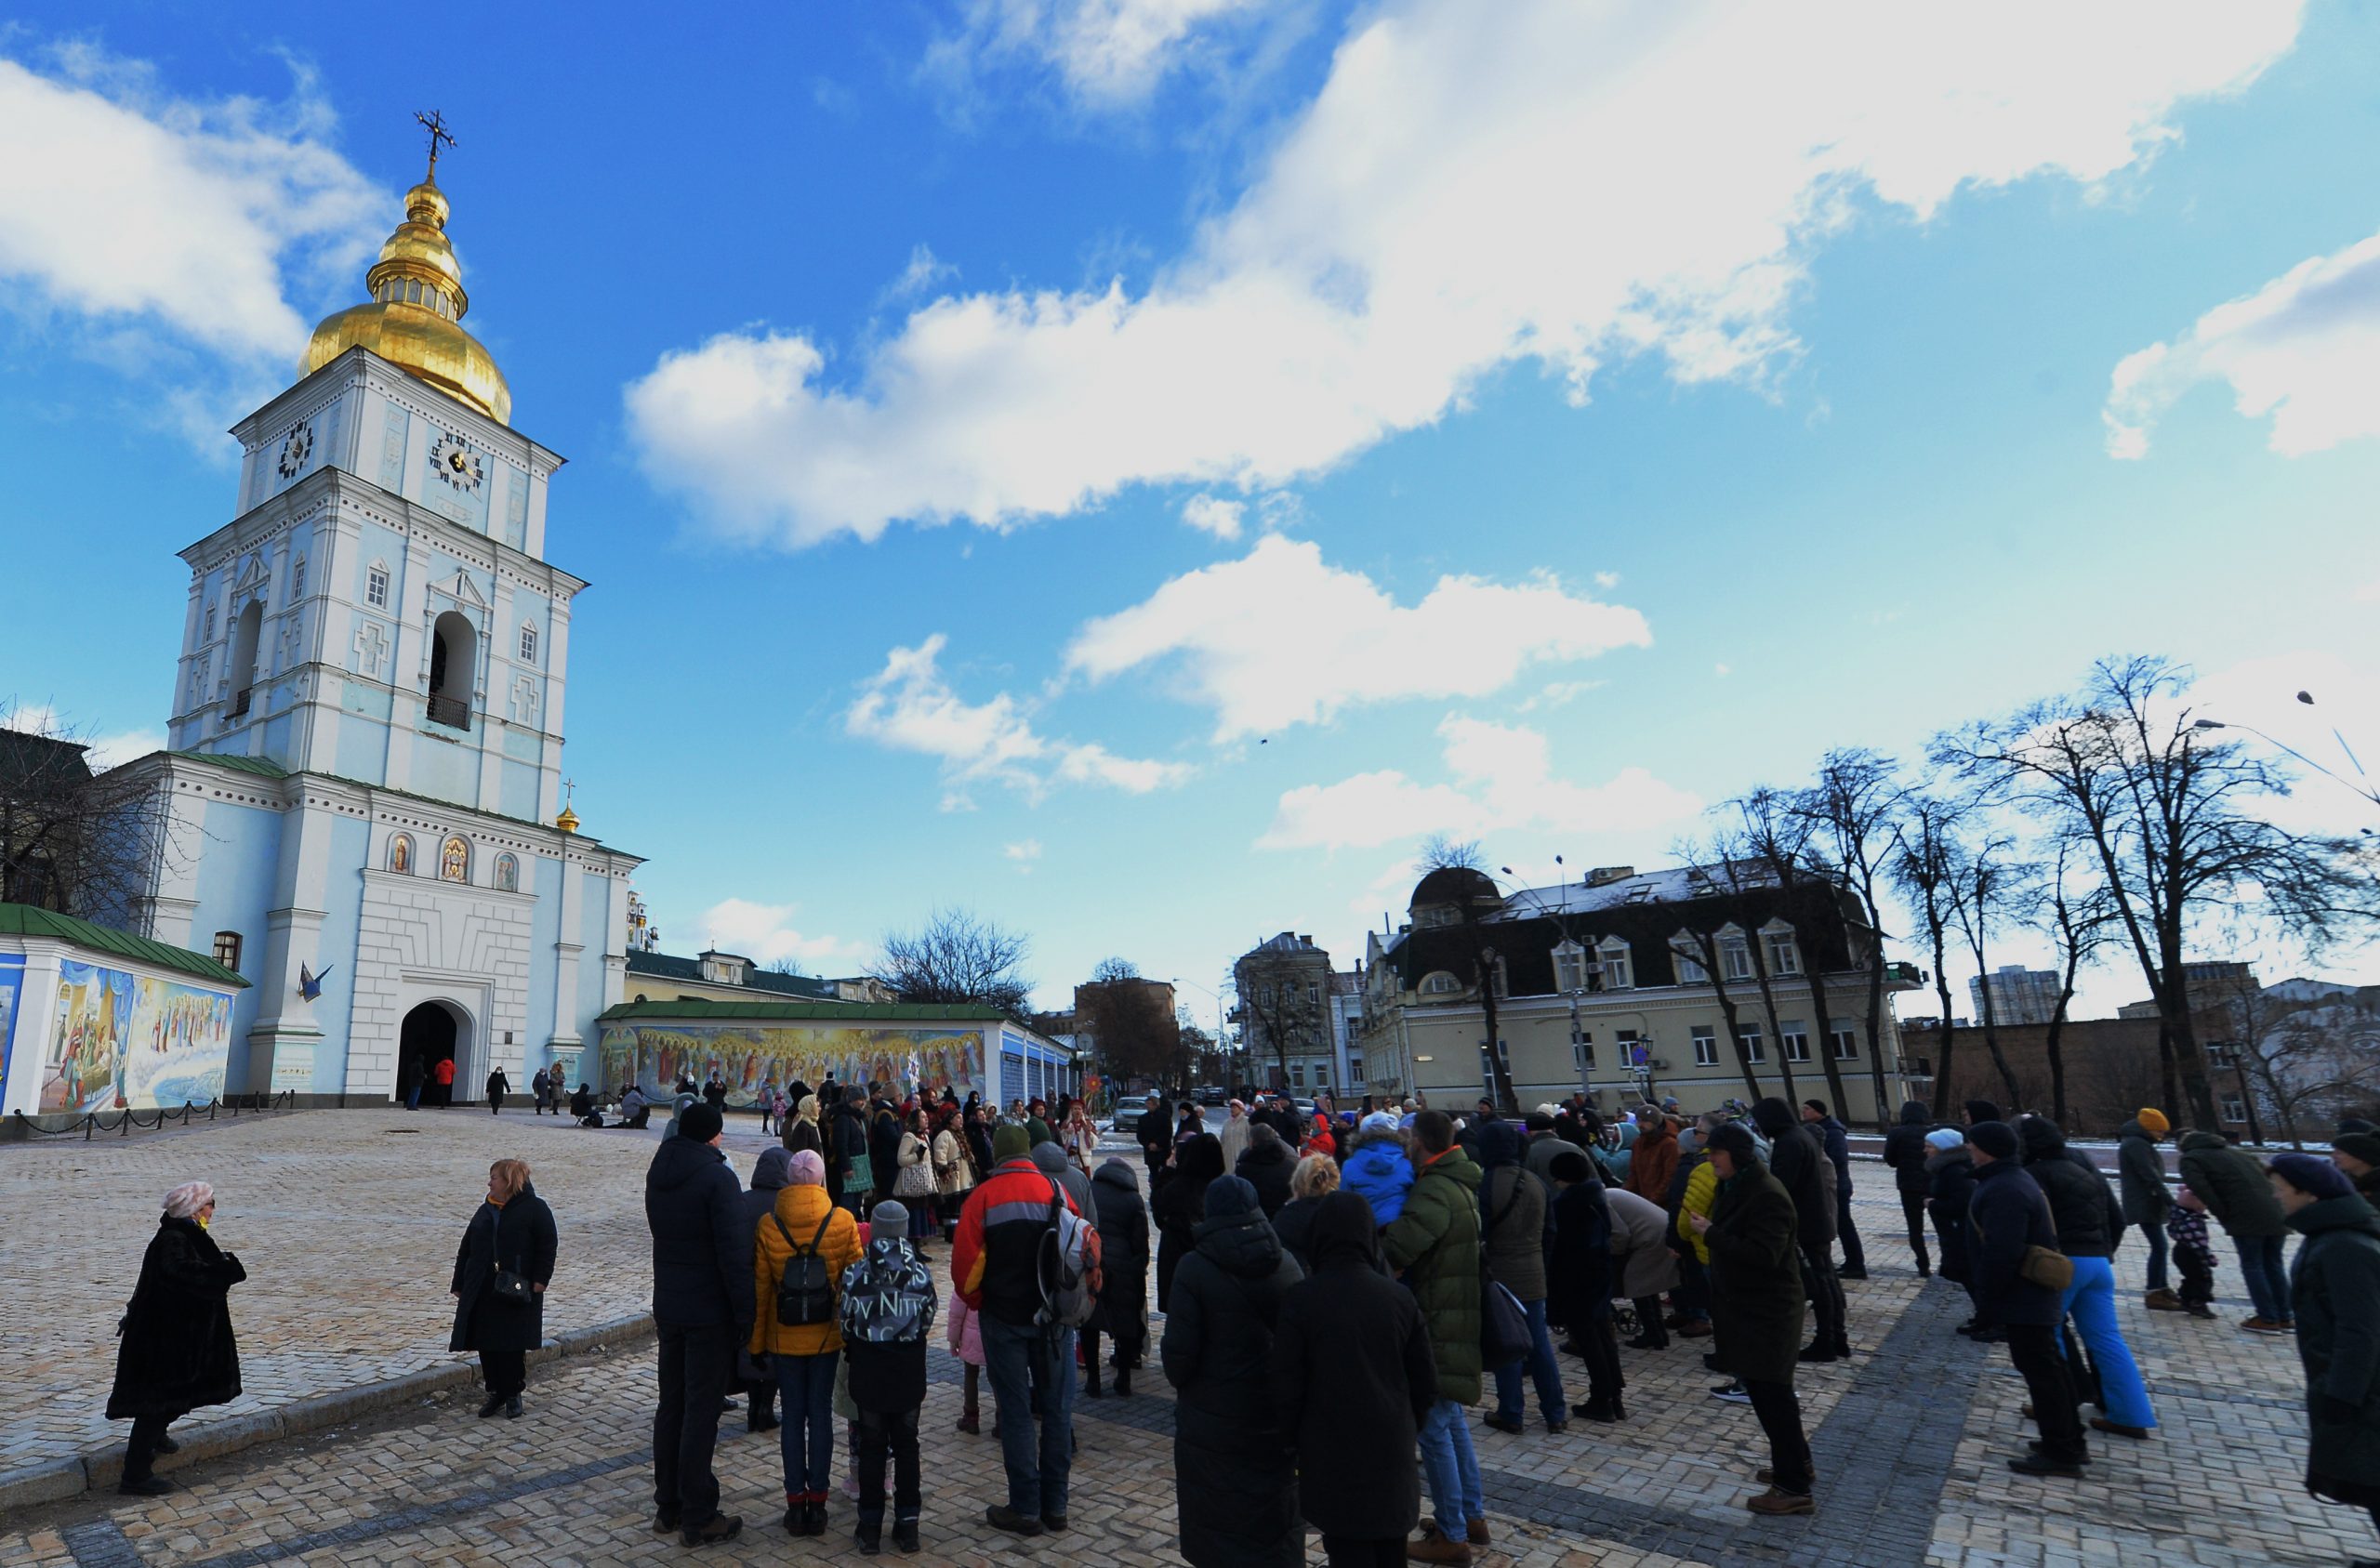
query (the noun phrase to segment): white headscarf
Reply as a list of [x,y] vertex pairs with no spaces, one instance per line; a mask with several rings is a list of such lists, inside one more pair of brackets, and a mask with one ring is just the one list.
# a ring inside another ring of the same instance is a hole
[[192,1219],[216,1198],[215,1190],[206,1182],[191,1180],[173,1189],[163,1197],[164,1210],[166,1217],[178,1219]]

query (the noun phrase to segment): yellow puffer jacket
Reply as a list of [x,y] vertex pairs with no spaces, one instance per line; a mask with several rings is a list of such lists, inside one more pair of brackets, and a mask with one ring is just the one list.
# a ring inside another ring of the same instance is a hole
[[[750,1351],[811,1356],[840,1349],[843,1342],[835,1317],[819,1324],[787,1325],[776,1322],[776,1293],[785,1267],[798,1247],[806,1250],[830,1206],[825,1187],[813,1184],[794,1184],[779,1190],[773,1215],[759,1221],[755,1238],[755,1278],[757,1306]],[[818,1247],[838,1290],[845,1271],[863,1255],[856,1222],[849,1211],[836,1206]],[[794,1245],[788,1245],[785,1232],[790,1232]]]
[[1689,1216],[1694,1214],[1710,1215],[1715,1199],[1717,1179],[1707,1156],[1690,1171],[1674,1228],[1679,1237],[1690,1245],[1699,1260],[1707,1267],[1710,1260],[1708,1243],[1690,1222]]

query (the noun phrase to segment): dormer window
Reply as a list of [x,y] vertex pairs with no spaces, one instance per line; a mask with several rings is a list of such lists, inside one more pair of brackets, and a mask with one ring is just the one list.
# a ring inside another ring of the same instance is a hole
[[1730,982],[1752,979],[1752,966],[1748,942],[1742,933],[1731,930],[1721,934],[1719,945],[1723,974]]
[[1575,942],[1567,940],[1552,951],[1557,992],[1574,993],[1586,990],[1587,961],[1585,949]]
[[1461,983],[1456,976],[1447,971],[1435,971],[1425,977],[1419,988],[1421,994],[1427,995],[1446,995],[1460,993],[1462,989]]
[[1676,982],[1680,984],[1699,984],[1707,982],[1709,976],[1707,968],[1701,962],[1693,938],[1686,932],[1681,932],[1672,938],[1671,945]]
[[1782,976],[1796,976],[1802,971],[1795,936],[1790,928],[1765,932],[1767,947],[1768,967],[1772,974]]
[[1633,989],[1633,964],[1630,944],[1611,937],[1599,945],[1597,951],[1601,965],[1603,990]]

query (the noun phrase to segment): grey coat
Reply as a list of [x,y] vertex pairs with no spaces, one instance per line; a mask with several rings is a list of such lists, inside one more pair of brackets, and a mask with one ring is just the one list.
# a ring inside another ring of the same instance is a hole
[[1525,1302],[1543,1299],[1548,1295],[1544,1244],[1548,1200],[1545,1184],[1520,1166],[1507,1164],[1488,1172],[1480,1188],[1485,1258],[1492,1276]]
[[2144,1229],[2162,1228],[2173,1205],[2173,1195],[2166,1183],[2162,1161],[2155,1139],[2135,1119],[2120,1128],[2119,1174],[2122,1217],[2127,1223]]

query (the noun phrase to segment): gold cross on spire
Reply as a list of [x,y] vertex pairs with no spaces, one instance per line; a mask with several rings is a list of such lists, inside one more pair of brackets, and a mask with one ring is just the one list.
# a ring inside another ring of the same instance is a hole
[[434,182],[435,166],[440,153],[441,141],[451,147],[457,144],[439,112],[433,110],[428,112],[416,112],[415,118],[429,133],[429,180]]

